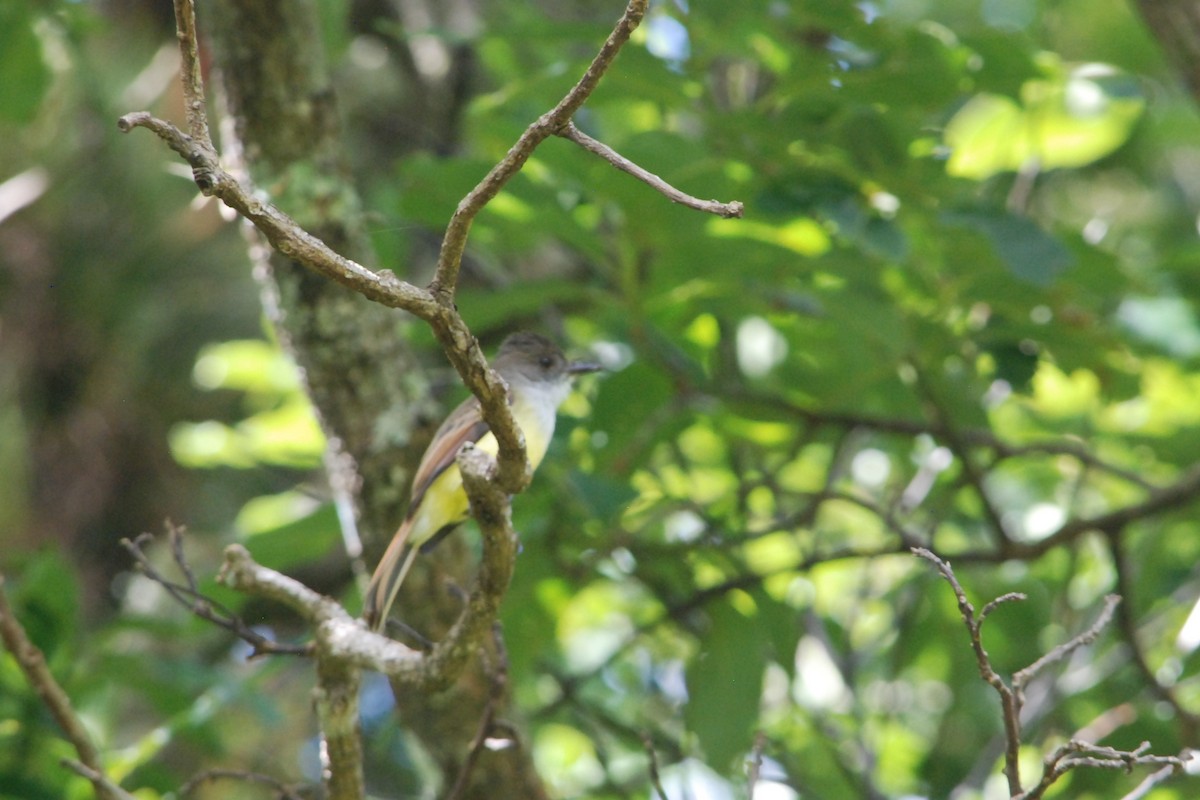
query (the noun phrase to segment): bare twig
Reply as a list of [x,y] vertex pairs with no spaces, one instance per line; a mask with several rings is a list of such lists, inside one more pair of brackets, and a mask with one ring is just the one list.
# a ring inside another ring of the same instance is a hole
[[192,166],[201,192],[218,198],[253,224],[280,253],[375,301],[390,307],[402,309],[428,320],[438,319],[442,325],[447,325],[451,315],[442,310],[427,292],[395,277],[390,271],[384,270],[377,273],[336,253],[321,241],[305,231],[296,221],[262,198],[248,182],[239,182],[223,169],[210,142],[196,140],[173,125],[146,112],[133,112],[120,117],[118,127],[125,132],[144,127],[154,133]]
[[187,781],[179,790],[179,795],[186,797],[204,784],[224,780],[230,780],[260,784],[271,788],[282,800],[305,800],[298,788],[271,776],[242,770],[222,769],[211,769],[199,773]]
[[1114,611],[1121,600],[1120,595],[1110,594],[1105,598],[1104,607],[1097,619],[1089,629],[1068,641],[1057,646],[1028,666],[1012,674],[1013,689],[1020,692],[1029,681],[1048,665],[1062,660],[1079,647],[1093,643],[1099,636],[1102,630],[1111,622]]
[[643,746],[647,754],[648,760],[648,773],[651,784],[660,800],[668,800],[668,796],[662,784],[657,755],[652,737],[648,732],[643,732],[641,736]]
[[[1181,765],[1169,764],[1147,776],[1132,790],[1119,800],[1141,800],[1156,786],[1182,771]],[[1190,760],[1190,754],[1186,752],[1179,756],[1181,762]]]
[[744,212],[744,205],[738,201],[727,203],[714,200],[702,200],[685,193],[669,184],[661,178],[626,158],[607,145],[589,136],[578,129],[572,122],[568,122],[563,128],[558,131],[558,135],[571,141],[603,159],[616,168],[647,184],[674,202],[702,212],[709,213],[725,218],[741,218]]
[[913,553],[933,564],[953,589],[962,619],[967,627],[971,646],[975,654],[978,669],[982,678],[997,691],[1001,700],[1006,743],[1004,772],[1008,783],[1010,797],[1022,792],[1019,769],[1020,729],[1020,697],[1004,681],[991,665],[989,657],[983,645],[981,635],[982,616],[977,617],[974,609],[948,563],[925,548],[913,548]]
[[999,606],[1009,602],[1023,601],[1028,598],[1024,593],[1016,592],[1011,592],[1000,596],[987,603],[979,612],[978,619],[980,623],[984,620]]
[[99,753],[66,693],[51,673],[41,651],[32,642],[14,612],[7,596],[4,576],[0,573],[0,638],[17,662],[29,683],[56,721],[82,762],[66,762],[72,769],[90,780],[101,800],[128,800],[129,795],[109,780],[103,770]]
[[168,522],[168,532],[174,561],[185,577],[186,583],[182,584],[171,580],[159,572],[145,552],[144,547],[153,537],[145,532],[133,540],[122,539],[120,543],[134,558],[137,568],[151,580],[159,584],[174,599],[195,615],[231,632],[252,646],[251,658],[267,654],[296,655],[311,655],[312,649],[311,644],[290,644],[278,642],[261,634],[225,605],[203,594],[183,551],[183,529]]
[[126,791],[114,782],[102,771],[88,766],[78,761],[64,758],[60,763],[65,767],[88,780],[92,783],[100,797],[110,797],[116,800],[136,800],[135,796]]
[[629,0],[627,7],[611,33],[581,78],[554,108],[544,114],[528,127],[500,161],[493,167],[479,184],[461,200],[448,225],[443,241],[435,276],[429,288],[434,297],[447,305],[452,302],[468,234],[474,219],[483,208],[523,166],[531,154],[546,138],[559,132],[592,93],[620,50],[640,23],[647,9],[649,0]]
[[1148,755],[1149,742],[1132,751],[1123,751],[1073,738],[1044,757],[1042,774],[1037,783],[1026,792],[1021,786],[1018,763],[1021,726],[1020,716],[1025,685],[1047,666],[1061,660],[1080,647],[1094,642],[1111,620],[1120,600],[1118,595],[1109,595],[1096,622],[1084,632],[1062,644],[1013,675],[1011,688],[995,671],[981,641],[980,627],[987,612],[1010,600],[1023,599],[1022,595],[1011,593],[991,601],[978,616],[948,563],[924,548],[913,548],[913,553],[933,564],[951,586],[957,599],[960,613],[967,627],[981,676],[996,689],[1001,698],[1005,731],[1005,773],[1009,787],[1009,795],[1016,800],[1038,800],[1063,775],[1072,769],[1082,767],[1129,770],[1136,766],[1168,765],[1172,770],[1181,769],[1186,757]]
[[[1055,782],[1070,770],[1081,767],[1100,769],[1116,769],[1128,772],[1136,766],[1163,766],[1169,773],[1158,778],[1155,783],[1165,780],[1169,775],[1182,770],[1190,756],[1155,756],[1147,753],[1151,745],[1145,741],[1135,750],[1125,751],[1072,739],[1057,748],[1043,759],[1043,773],[1038,783],[1028,791],[1014,796],[1014,800],[1039,800]],[[1160,769],[1149,777],[1159,776],[1164,770]]]
[[766,742],[766,736],[761,730],[756,733],[750,759],[747,781],[747,800],[753,800],[756,786],[759,779],[763,762],[763,753]]
[[193,0],[175,0],[174,5],[176,19],[177,35],[182,55],[181,80],[189,131],[193,139],[199,142],[212,144],[207,121],[206,106]]

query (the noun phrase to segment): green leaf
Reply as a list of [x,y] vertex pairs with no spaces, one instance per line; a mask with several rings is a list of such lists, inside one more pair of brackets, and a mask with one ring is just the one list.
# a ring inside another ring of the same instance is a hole
[[1027,81],[1021,88],[1021,101],[989,93],[976,94],[954,116],[946,126],[945,140],[952,152],[946,168],[950,175],[981,180],[1004,171],[1017,171],[1032,163],[1043,169],[1082,167],[1110,154],[1127,141],[1146,104],[1132,78],[1106,65],[1088,64],[1067,72],[1054,62],[1047,78]]
[[631,487],[626,481],[616,480],[601,474],[578,471],[572,471],[571,476],[571,483],[575,485],[589,508],[589,516],[596,519],[615,519],[623,509],[638,496],[638,492]]
[[[669,406],[672,390],[671,383],[661,370],[646,362],[635,362],[619,372],[604,377],[595,401],[590,422],[594,429],[606,433],[610,438],[600,455],[607,460],[628,464],[637,462],[640,452],[652,443],[637,439],[637,426],[630,421],[649,419]],[[631,446],[635,451],[628,451]]]
[[700,643],[701,651],[689,664],[686,677],[689,696],[684,715],[688,728],[698,736],[708,762],[719,770],[729,767],[737,755],[747,751],[752,744],[754,727],[758,714],[764,667],[762,656],[766,645],[756,619],[749,618],[727,603],[719,603],[710,609],[711,627]]
[[544,280],[517,283],[507,287],[502,291],[475,289],[464,289],[457,294],[457,302],[460,314],[477,330],[492,330],[511,326],[513,322],[533,317],[550,303],[561,309],[584,303],[589,293],[588,287],[578,282],[562,280]]
[[[251,533],[245,543],[257,562],[272,569],[285,570],[298,564],[313,562],[327,555],[340,541],[340,530],[335,508],[331,503],[326,503],[307,515],[281,524],[275,527]],[[251,501],[239,516],[240,525],[255,501]]]
[[1040,228],[1030,218],[1004,213],[971,212],[951,212],[942,216],[945,223],[973,229],[985,235],[1012,275],[1026,282],[1039,286],[1049,286],[1065,270],[1075,262],[1070,250],[1060,241]]
[[0,3],[0,83],[4,88],[0,93],[0,119],[18,123],[28,122],[33,118],[50,83],[50,73],[42,57],[41,44],[34,30],[36,20],[28,5],[18,2]]

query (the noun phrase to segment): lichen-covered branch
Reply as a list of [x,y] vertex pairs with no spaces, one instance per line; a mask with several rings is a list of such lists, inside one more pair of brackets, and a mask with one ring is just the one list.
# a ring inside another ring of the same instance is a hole
[[508,496],[494,484],[495,460],[482,450],[466,447],[459,457],[459,465],[472,502],[472,510],[479,523],[483,540],[483,556],[464,611],[449,632],[429,653],[422,653],[386,637],[370,632],[362,622],[351,617],[339,603],[312,590],[299,581],[258,564],[241,544],[228,546],[220,579],[232,588],[272,600],[292,609],[312,625],[316,633],[316,659],[359,669],[371,669],[426,691],[442,690],[454,682],[489,633],[511,578],[518,540],[511,526]]
[[[176,0],[175,7],[183,61],[182,74],[191,135],[143,111],[124,115],[118,123],[123,132],[142,127],[154,132],[191,165],[196,183],[205,195],[216,197],[254,225],[277,252],[378,303],[410,312],[428,323],[464,382],[481,403],[483,415],[500,445],[496,480],[509,495],[521,492],[529,483],[523,436],[511,417],[504,384],[489,368],[476,341],[454,306],[454,294],[471,224],[481,210],[523,166],[535,149],[547,138],[564,130],[599,82],[645,14],[649,0],[632,0],[580,80],[555,106],[530,125],[504,157],[458,205],[445,234],[434,279],[426,291],[396,277],[388,270],[376,272],[340,255],[260,195],[246,180],[236,179],[221,166],[218,154],[209,137],[195,35],[195,15],[192,0]],[[741,204],[728,204],[731,210]]]
[[[187,113],[187,133],[145,112],[128,113],[119,120],[120,130],[149,129],[189,163],[201,193],[218,199],[247,220],[280,256],[264,269],[308,278],[305,287],[340,285],[381,306],[406,311],[427,323],[468,389],[480,400],[483,416],[500,446],[497,458],[469,451],[460,456],[464,485],[483,533],[484,555],[467,602],[448,634],[429,653],[418,653],[368,631],[332,601],[279,574],[255,564],[243,548],[229,548],[222,577],[229,585],[288,605],[308,620],[317,632],[312,650],[317,662],[317,703],[325,744],[325,792],[337,799],[361,794],[362,781],[355,706],[360,669],[369,668],[388,674],[395,683],[424,692],[450,685],[479,651],[511,579],[517,541],[509,520],[511,496],[525,489],[530,477],[522,435],[509,410],[507,387],[489,367],[476,340],[453,304],[461,262],[473,218],[519,170],[540,143],[563,129],[590,95],[648,9],[648,0],[632,0],[578,82],[555,106],[532,123],[505,156],[461,202],[447,228],[434,279],[428,288],[417,287],[385,270],[376,271],[337,251],[345,239],[338,227],[308,229],[273,203],[237,167],[236,157],[226,165],[210,138],[199,58],[193,0],[175,0],[177,26],[183,60],[182,81]],[[321,127],[290,118],[274,128],[259,110],[289,92],[288,80],[270,80],[296,64],[294,45],[313,20],[286,4],[224,0],[214,9],[219,31],[217,55],[225,60],[227,92],[236,129],[248,139],[288,140],[282,129],[298,123],[301,130]],[[298,102],[279,103],[282,116],[321,101],[323,87],[306,84]],[[347,399],[346,393],[322,397],[318,380],[310,389],[322,414]],[[274,13],[286,19],[302,32],[288,39],[270,34]],[[273,154],[274,164],[288,164],[293,154],[310,152],[301,144]],[[325,421],[332,445],[345,432]],[[242,35],[248,25],[263,34],[258,41]],[[256,43],[280,58],[257,55]],[[252,141],[253,153],[272,149]],[[521,783],[537,795],[536,780]],[[228,76],[255,75],[244,83]],[[181,591],[194,604],[203,600]],[[291,261],[308,271],[292,271]],[[299,67],[299,80],[309,74]]]

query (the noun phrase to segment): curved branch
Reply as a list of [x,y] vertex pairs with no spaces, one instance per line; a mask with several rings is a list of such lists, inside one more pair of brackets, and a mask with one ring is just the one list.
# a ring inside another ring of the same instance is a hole
[[315,628],[318,672],[322,663],[346,667],[374,670],[424,691],[437,691],[453,684],[491,630],[512,576],[518,541],[511,524],[509,496],[495,483],[497,463],[488,453],[474,448],[465,448],[457,460],[483,537],[483,557],[464,611],[444,638],[427,654],[414,650],[396,641],[368,630],[363,622],[353,618],[339,603],[310,589],[301,582],[256,563],[243,545],[227,546],[219,580],[234,589],[274,600],[293,609]]
[[1170,706],[1182,722],[1189,739],[1193,739],[1200,726],[1200,715],[1184,707],[1174,690],[1161,682],[1148,660],[1139,638],[1132,598],[1134,588],[1130,573],[1130,567],[1123,545],[1121,531],[1113,531],[1108,538],[1108,545],[1114,564],[1116,576],[1116,591],[1128,600],[1118,609],[1117,620],[1118,630],[1129,646],[1134,666],[1152,693]]
[[713,200],[702,200],[687,194],[672,186],[659,177],[621,155],[607,145],[589,136],[578,129],[572,122],[568,122],[557,134],[607,161],[614,167],[647,184],[674,202],[702,212],[711,213],[724,218],[739,218],[743,216],[745,206],[739,201],[725,203]]
[[29,683],[56,721],[79,757],[80,762],[64,761],[65,765],[91,781],[100,800],[131,800],[132,796],[110,780],[104,771],[99,752],[67,695],[50,671],[42,652],[28,637],[24,628],[16,617],[7,597],[4,576],[0,573],[0,639],[13,656]]
[[435,276],[429,288],[434,297],[446,304],[452,303],[468,234],[474,219],[487,203],[495,197],[509,180],[519,172],[535,149],[547,138],[559,132],[588,98],[646,13],[649,0],[629,0],[627,7],[602,47],[578,82],[557,104],[528,127],[506,154],[460,202],[449,223],[444,237]]
[[428,323],[469,390],[480,400],[483,416],[499,443],[498,468],[495,479],[509,495],[521,492],[528,484],[530,476],[522,434],[512,418],[503,381],[490,370],[474,337],[454,307],[454,294],[471,224],[481,210],[523,166],[540,142],[562,130],[593,91],[645,14],[650,0],[632,0],[578,83],[551,109],[530,125],[508,152],[460,202],[447,227],[433,281],[426,291],[400,279],[386,269],[376,272],[338,254],[253,190],[248,182],[239,182],[222,168],[208,131],[195,28],[193,0],[175,0],[178,35],[181,44],[183,84],[191,136],[144,111],[123,115],[117,123],[123,132],[142,126],[155,133],[191,165],[196,183],[205,195],[216,197],[253,224],[279,253],[383,305],[408,311]]

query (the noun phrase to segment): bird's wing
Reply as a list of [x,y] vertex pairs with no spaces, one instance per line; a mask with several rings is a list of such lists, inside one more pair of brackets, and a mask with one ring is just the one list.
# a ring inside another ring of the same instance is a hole
[[435,434],[429,447],[423,455],[414,478],[408,512],[372,576],[365,598],[364,616],[373,629],[381,630],[398,591],[420,547],[408,546],[415,515],[425,494],[440,475],[456,463],[456,457],[464,444],[477,442],[488,433],[489,428],[482,418],[480,403],[474,396],[464,401],[450,413]]
[[419,507],[423,496],[435,480],[453,464],[464,444],[477,442],[490,430],[482,418],[479,401],[475,397],[470,397],[454,409],[439,428],[422,458],[414,477],[407,517],[411,518]]

